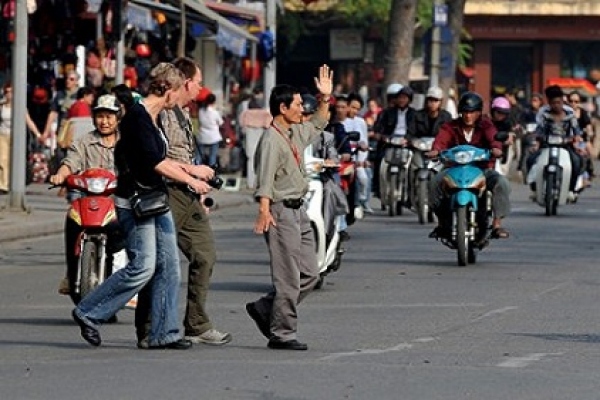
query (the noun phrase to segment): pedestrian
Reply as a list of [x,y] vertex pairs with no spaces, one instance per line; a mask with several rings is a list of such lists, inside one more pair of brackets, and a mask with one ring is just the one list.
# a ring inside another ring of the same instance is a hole
[[223,124],[223,119],[220,113],[215,107],[216,101],[216,96],[212,93],[207,96],[199,111],[199,119],[200,129],[198,141],[200,145],[202,160],[203,158],[204,163],[210,166],[215,166],[217,162],[218,151],[220,143],[223,139],[220,132],[220,128]]
[[360,133],[360,138],[358,142],[351,143],[356,149],[355,161],[356,175],[357,178],[355,182],[356,188],[356,194],[355,203],[360,216],[363,211],[370,214],[375,213],[370,205],[372,171],[370,163],[368,160],[369,154],[369,148],[368,127],[366,121],[358,115],[363,106],[363,102],[362,97],[355,93],[351,93],[348,97],[348,113],[347,117],[343,122],[345,128],[347,132],[351,132],[355,131]]
[[77,99],[71,106],[67,112],[66,119],[68,125],[60,132],[60,136],[57,138],[57,142],[60,148],[68,149],[73,141],[79,137],[88,133],[94,129],[94,124],[92,118],[92,105],[95,99],[95,91],[90,87],[80,87],[77,92]]
[[[157,123],[159,113],[164,108],[173,108],[179,100],[179,90],[184,81],[183,74],[170,63],[160,63],[150,72],[147,96],[128,110],[120,124],[120,137],[115,150],[115,162],[119,175],[115,198],[119,223],[126,239],[129,264],[112,275],[79,303],[72,313],[74,319],[80,327],[82,337],[93,346],[100,346],[101,340],[98,328],[121,308],[146,285],[150,285],[152,299],[151,312],[152,323],[147,344],[138,343],[138,347],[156,349],[189,349],[192,343],[181,337],[178,325],[179,320],[177,307],[180,280],[179,257],[174,223],[164,195],[167,190],[164,177],[189,185],[195,193],[204,194],[209,190],[208,184],[194,177],[202,174],[196,167],[179,163],[167,158],[167,139]],[[149,209],[155,213],[149,215],[143,215]],[[143,208],[143,204],[156,206]]]
[[[222,345],[231,341],[231,335],[226,332],[221,332],[214,328],[206,310],[206,301],[209,289],[210,279],[216,260],[215,242],[207,213],[198,195],[187,186],[171,179],[167,184],[169,196],[169,203],[177,232],[177,243],[179,248],[189,261],[187,300],[184,320],[185,338],[194,343],[202,343],[214,345]],[[163,110],[160,114],[160,123],[164,130],[169,142],[167,157],[183,164],[192,164],[196,154],[196,144],[189,115],[183,107],[195,99],[202,85],[202,74],[199,66],[191,58],[178,58],[172,62],[185,75],[185,81],[181,89],[179,104],[171,109]],[[143,289],[139,297],[136,312],[136,331],[140,343],[148,336],[148,322],[150,315],[149,290]],[[200,170],[205,171],[205,176],[211,179],[215,173],[209,166],[200,166]]]
[[326,118],[332,91],[332,73],[326,64],[319,68],[319,77],[314,79],[320,94],[320,104],[317,112],[310,121],[301,124],[303,107],[300,91],[288,85],[277,85],[270,92],[269,107],[274,119],[271,125],[261,137],[256,151],[255,168],[257,175],[256,199],[259,203],[259,211],[254,227],[255,233],[264,235],[269,251],[273,290],[259,300],[246,304],[246,310],[264,336],[269,339],[268,347],[272,349],[307,350],[308,345],[297,340],[297,306],[315,286],[319,279],[312,228],[302,201],[309,187],[304,174],[303,151],[323,130],[327,123]]

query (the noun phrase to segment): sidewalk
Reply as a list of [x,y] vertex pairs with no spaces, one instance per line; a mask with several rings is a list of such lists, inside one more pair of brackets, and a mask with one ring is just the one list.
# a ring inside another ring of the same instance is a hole
[[[55,234],[63,232],[65,216],[68,205],[65,199],[57,196],[58,190],[48,190],[49,184],[31,184],[26,191],[26,204],[30,209],[30,213],[19,210],[10,210],[6,208],[8,200],[7,195],[0,195],[0,243],[4,242]],[[242,189],[238,191],[229,191],[223,190],[211,192],[210,197],[215,200],[214,210],[220,210],[225,208],[241,206],[252,202],[252,191],[248,189]]]

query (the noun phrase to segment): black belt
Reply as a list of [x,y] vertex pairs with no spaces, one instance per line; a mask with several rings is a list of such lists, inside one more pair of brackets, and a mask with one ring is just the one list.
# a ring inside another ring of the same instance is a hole
[[284,199],[282,203],[283,203],[284,207],[292,209],[299,209],[304,204],[304,200],[305,199],[302,198],[298,199]]

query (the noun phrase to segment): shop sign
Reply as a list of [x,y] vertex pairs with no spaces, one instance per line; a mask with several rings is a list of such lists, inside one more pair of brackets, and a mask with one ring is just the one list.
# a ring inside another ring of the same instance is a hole
[[364,54],[363,49],[363,39],[361,30],[349,29],[332,29],[329,36],[330,40],[330,60],[352,60],[363,59]]

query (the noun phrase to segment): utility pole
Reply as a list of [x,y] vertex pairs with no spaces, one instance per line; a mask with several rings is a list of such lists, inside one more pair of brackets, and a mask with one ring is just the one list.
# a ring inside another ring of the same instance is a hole
[[12,114],[11,157],[10,180],[8,199],[8,208],[15,211],[29,211],[25,199],[26,179],[25,175],[26,169],[26,130],[25,116],[27,111],[26,106],[28,35],[28,23],[27,0],[16,0],[15,15],[15,38],[12,51],[12,78],[13,86]]
[[[275,50],[275,56],[269,63],[264,65],[264,93],[266,100],[265,105],[268,110],[268,101],[271,91],[276,83],[276,64],[277,53]],[[276,48],[277,37],[276,26],[277,0],[266,0],[266,28],[272,32],[274,40],[274,47]]]
[[186,45],[186,38],[187,24],[186,15],[185,0],[180,0],[180,36],[178,46],[178,57],[184,57],[186,52],[185,53]]
[[441,67],[441,31],[442,27],[446,26],[448,21],[448,10],[447,6],[444,2],[444,0],[434,0],[432,35],[430,64],[431,62],[430,75],[430,87],[439,86]]
[[124,70],[125,48],[124,44],[125,34],[125,30],[123,24],[124,18],[126,18],[127,12],[126,1],[120,0],[115,0],[113,12],[117,14],[115,19],[116,23],[112,28],[117,30],[117,39],[115,57],[116,55],[115,70],[115,84],[122,84],[124,80],[123,74]]

